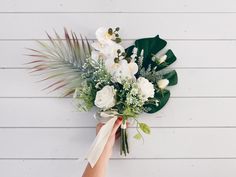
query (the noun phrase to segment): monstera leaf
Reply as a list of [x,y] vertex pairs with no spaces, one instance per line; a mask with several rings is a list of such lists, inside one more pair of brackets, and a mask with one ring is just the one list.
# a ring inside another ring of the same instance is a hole
[[158,104],[151,103],[149,102],[144,105],[145,111],[145,112],[150,113],[154,113],[158,111],[164,107],[168,101],[170,97],[170,91],[168,90],[163,90],[154,94],[156,95],[154,96],[157,101],[158,99]]
[[178,82],[178,78],[177,73],[174,69],[173,71],[171,71],[163,75],[164,80],[165,79],[168,79],[169,81],[169,82],[168,86],[172,86],[177,84]]
[[167,42],[159,37],[159,35],[156,36],[152,38],[148,38],[140,39],[136,40],[134,45],[126,49],[127,56],[131,56],[133,49],[135,46],[138,50],[137,55],[139,56],[143,48],[144,51],[143,60],[143,67],[147,68],[150,65],[154,67],[156,64],[156,63],[152,61],[152,57],[160,51],[166,46]]
[[[163,55],[167,55],[164,62],[159,62],[155,60],[153,62],[153,56],[155,55],[163,49],[167,44],[167,42],[159,37],[159,35],[156,36],[152,38],[147,38],[136,40],[134,44],[126,49],[127,57],[131,56],[134,48],[135,46],[138,50],[137,55],[139,57],[142,50],[144,51],[143,56],[143,60],[142,67],[145,68],[146,72],[150,72],[148,68],[155,68],[156,73],[157,77],[158,75],[162,75],[162,79],[167,79],[170,81],[169,82],[168,86],[172,86],[177,84],[178,80],[177,74],[175,70],[168,72],[164,74],[159,73],[159,71],[167,67],[176,61],[176,57],[172,51],[172,50],[168,49]],[[166,89],[162,90],[156,90],[155,97],[154,95],[154,100],[158,101],[157,105],[155,101],[147,101],[144,106],[146,112],[149,113],[154,113],[158,111],[165,106],[165,105],[168,101],[170,96],[170,91]]]

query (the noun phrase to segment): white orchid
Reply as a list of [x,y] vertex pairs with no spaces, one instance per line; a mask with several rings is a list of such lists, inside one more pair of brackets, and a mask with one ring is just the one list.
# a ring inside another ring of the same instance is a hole
[[[98,41],[91,44],[91,45],[94,49],[91,54],[91,58],[95,60],[103,60],[105,64],[105,66],[107,70],[112,76],[114,82],[119,82],[120,84],[122,80],[127,79],[133,79],[136,77],[134,76],[138,71],[138,65],[134,62],[134,58],[128,63],[121,54],[125,52],[125,49],[120,45],[111,40],[111,38],[107,37],[107,34],[103,35],[100,34],[104,34],[105,29],[104,28],[99,30],[96,34]],[[109,42],[107,41],[110,40]]]
[[[124,53],[125,51],[125,49],[120,45],[114,42],[109,44],[102,45],[102,44],[96,42],[90,45],[96,50],[93,50],[91,54],[91,58],[96,61],[101,60],[103,60],[105,64],[107,70],[110,72],[112,67],[115,63],[115,58],[117,58],[118,57],[118,53],[116,52]],[[119,60],[120,59],[123,59],[123,56],[119,56]]]
[[[114,59],[118,57],[118,52],[119,50],[120,54],[125,52],[125,50],[122,46],[117,43],[113,41],[113,35],[109,34],[108,29],[109,28],[101,27],[96,32],[96,34],[97,42],[92,43],[91,45],[94,49],[91,53],[91,58],[94,60],[103,60],[105,64],[107,70],[110,72],[115,63]],[[119,56],[119,60],[123,59],[123,56]]]
[[113,35],[108,33],[108,28],[104,27],[101,27],[97,29],[95,35],[96,33],[96,37],[98,41],[102,44],[108,44],[114,41],[112,41],[112,40],[114,36]]

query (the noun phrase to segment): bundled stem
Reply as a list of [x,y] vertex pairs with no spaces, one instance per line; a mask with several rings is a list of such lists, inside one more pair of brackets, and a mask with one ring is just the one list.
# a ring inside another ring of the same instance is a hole
[[128,138],[127,133],[126,124],[126,120],[123,119],[123,121],[121,126],[121,130],[120,145],[120,154],[123,155],[124,153],[125,157],[129,152]]

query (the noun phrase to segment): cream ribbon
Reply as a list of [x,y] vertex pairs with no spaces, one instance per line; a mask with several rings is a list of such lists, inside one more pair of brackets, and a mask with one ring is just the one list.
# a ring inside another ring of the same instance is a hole
[[114,125],[117,119],[117,116],[113,115],[112,116],[105,113],[101,114],[101,116],[107,118],[109,117],[110,119],[104,124],[100,130],[91,146],[87,156],[87,159],[91,166],[93,168],[97,162],[99,158],[102,153],[105,146],[112,131]]

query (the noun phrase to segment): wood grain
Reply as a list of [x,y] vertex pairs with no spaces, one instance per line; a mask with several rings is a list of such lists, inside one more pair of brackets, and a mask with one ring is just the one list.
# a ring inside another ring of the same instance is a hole
[[[136,128],[129,128],[130,148],[131,153],[125,158],[227,158],[236,157],[236,151],[235,153],[236,144],[234,143],[236,130],[233,128],[194,128],[190,129],[186,128],[152,128],[151,135],[145,136],[145,144],[140,141],[136,141],[132,137],[136,132]],[[0,129],[0,141],[2,145],[0,148],[0,158],[79,158],[84,159],[92,142],[95,137],[95,128],[74,128],[70,129],[66,128],[53,129],[31,128],[6,128],[4,129]],[[117,158],[121,158],[119,148],[119,144],[117,144],[114,150],[113,157]]]
[[[173,97],[236,97],[236,81],[232,78],[236,73],[236,69],[177,69],[178,74],[179,78],[179,82],[178,86],[169,88]],[[32,77],[35,75],[29,73],[29,71],[22,69],[2,69],[0,72],[0,80],[2,85],[0,88],[0,97],[57,97],[62,94],[60,92],[56,93],[54,92],[49,94],[48,91],[43,91],[41,90],[50,84],[48,83],[37,82],[43,78],[42,76],[38,76]]]
[[[236,17],[236,13],[199,13],[193,13],[187,14],[181,13],[175,14],[169,13],[165,14],[145,13],[124,13],[120,14],[112,13],[102,13],[96,14],[92,13],[78,14],[49,14],[45,13],[39,14],[4,14],[0,14],[0,21],[2,22],[0,34],[0,40],[11,40],[16,39],[20,40],[25,39],[45,39],[46,37],[44,31],[51,33],[55,28],[61,34],[64,26],[65,27],[93,39],[95,38],[94,33],[97,28],[101,26],[108,26],[114,27],[119,26],[122,30],[120,33],[123,39],[134,39],[154,36],[158,34],[163,38],[168,39],[178,39],[217,40],[217,39],[226,40],[236,39],[236,27],[232,22]],[[142,25],[135,20],[139,19]],[[153,21],[147,20],[149,19],[153,19]]]
[[[109,168],[107,176],[115,177],[126,176],[133,177],[131,176],[140,177],[147,176],[170,177],[176,176],[207,177],[222,177],[222,175],[227,175],[227,177],[235,177],[236,171],[236,159],[163,159],[149,159],[143,160],[137,159],[133,159],[127,160],[124,159],[120,160],[110,160]],[[81,176],[85,165],[85,163],[81,163],[76,160],[11,160],[0,161],[0,169],[1,173],[6,175],[3,177],[35,176],[33,177],[63,177],[67,176],[72,177],[76,177]],[[120,169],[127,169],[128,170],[122,170]]]
[[170,0],[150,0],[146,3],[141,0],[131,0],[127,1],[123,0],[116,1],[106,0],[101,0],[97,1],[87,0],[86,2],[82,0],[49,0],[51,1],[44,0],[38,1],[24,0],[20,1],[14,0],[3,0],[0,8],[0,12],[88,12],[92,13],[97,12],[116,12],[120,13],[125,12],[183,12],[236,12],[235,2],[233,0],[217,1],[211,0],[203,1],[187,0],[189,1],[183,0],[174,1]]
[[[96,122],[93,116],[95,112],[94,110],[90,112],[78,112],[71,99],[53,98],[0,98],[0,108],[1,112],[0,121],[0,127],[49,127],[53,128],[62,127],[95,127]],[[152,127],[185,127],[189,128],[194,127],[236,127],[236,121],[234,112],[234,108],[236,104],[236,98],[171,98],[167,105],[159,112],[155,114],[144,114],[140,116],[139,120],[147,123]]]
[[[178,68],[229,68],[236,67],[236,61],[234,57],[236,48],[236,42],[234,41],[177,41],[169,40],[166,48],[171,48],[174,52],[178,59],[174,64],[169,67]],[[0,49],[1,47],[0,58],[2,59],[0,63],[0,68],[17,68],[30,67],[23,64],[32,60],[33,59],[24,55],[32,53],[25,49],[28,48],[40,49],[40,48],[35,41],[0,41]],[[129,41],[124,41],[122,45],[126,47],[130,46],[135,41],[131,40],[127,40]]]

